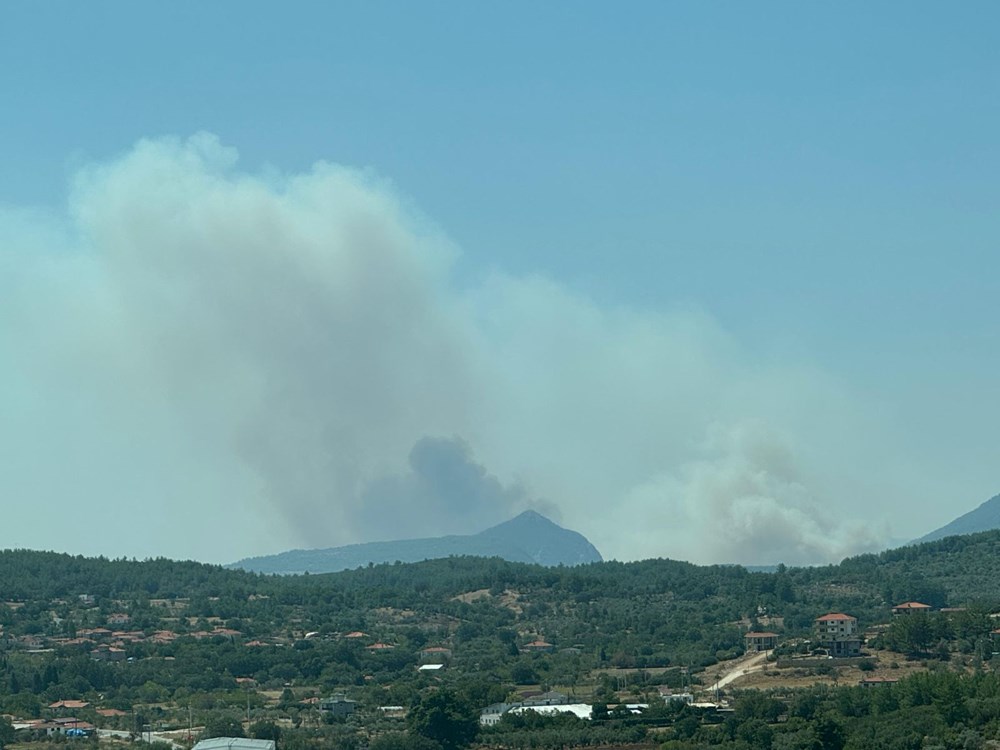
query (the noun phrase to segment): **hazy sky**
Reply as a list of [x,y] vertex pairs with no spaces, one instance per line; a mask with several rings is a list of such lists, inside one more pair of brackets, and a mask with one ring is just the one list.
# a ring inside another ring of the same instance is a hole
[[925,534],[1000,491],[1000,276],[1000,57],[996,3],[459,3],[241,3],[0,3],[0,545],[112,556],[170,556],[219,562],[291,548],[475,531],[531,507],[588,536],[607,558],[673,557],[702,562],[822,562]]

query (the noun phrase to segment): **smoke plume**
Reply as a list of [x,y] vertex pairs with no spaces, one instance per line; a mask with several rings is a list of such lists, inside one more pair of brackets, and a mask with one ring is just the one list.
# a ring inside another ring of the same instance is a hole
[[[4,358],[0,490],[15,508],[4,532],[3,546],[59,547],[88,553],[187,556],[220,562],[295,546],[323,546],[396,537],[475,531],[532,506],[587,534],[607,557],[666,556],[725,562],[818,562],[877,543],[852,524],[865,498],[845,502],[831,463],[864,467],[846,437],[872,428],[858,403],[834,379],[805,367],[756,361],[704,311],[605,307],[553,279],[495,273],[461,286],[451,272],[459,250],[387,182],[370,173],[321,162],[302,175],[250,174],[238,170],[236,153],[204,133],[187,140],[144,140],[120,158],[84,169],[76,178],[66,213],[57,216],[11,208],[0,211],[0,344]],[[30,522],[39,507],[53,509],[44,530]]]

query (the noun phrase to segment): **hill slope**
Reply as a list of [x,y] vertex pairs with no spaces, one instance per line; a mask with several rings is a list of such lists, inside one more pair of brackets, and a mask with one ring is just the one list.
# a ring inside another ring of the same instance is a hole
[[955,535],[976,533],[1000,528],[1000,495],[996,495],[973,510],[961,516],[942,527],[912,542],[914,544],[933,541],[946,537]]
[[294,550],[273,555],[245,559],[228,566],[256,572],[287,574],[307,572],[312,573],[327,573],[363,567],[371,563],[411,562],[456,556],[497,557],[513,562],[535,563],[547,566],[574,565],[602,561],[602,557],[595,547],[581,534],[561,527],[534,511],[526,511],[513,519],[473,535],[453,535],[440,537],[359,544],[316,550]]

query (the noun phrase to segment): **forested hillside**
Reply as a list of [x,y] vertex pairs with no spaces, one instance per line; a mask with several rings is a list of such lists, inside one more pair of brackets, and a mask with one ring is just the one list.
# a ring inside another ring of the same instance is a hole
[[[966,653],[988,661],[989,614],[1000,599],[1000,532],[989,532],[849,559],[838,565],[751,573],[738,566],[698,566],[666,559],[552,568],[480,558],[451,558],[412,564],[379,565],[330,575],[267,576],[191,562],[108,560],[20,550],[0,552],[0,713],[41,718],[56,701],[76,700],[133,713],[114,722],[131,729],[137,704],[167,723],[183,724],[188,705],[197,724],[250,712],[253,719],[280,722],[305,730],[316,713],[310,700],[342,691],[373,717],[379,705],[412,706],[443,688],[455,691],[472,711],[525,690],[557,687],[582,700],[608,704],[627,699],[658,702],[656,687],[711,683],[703,670],[742,653],[746,631],[767,627],[788,643],[807,642],[815,617],[830,611],[848,612],[892,647],[899,627],[888,628],[893,604],[916,599],[934,608],[964,606],[977,615],[955,626],[940,618],[941,628],[930,630],[938,660]],[[370,718],[353,730],[361,739],[386,728],[383,721]],[[416,668],[427,661],[441,661],[444,668],[429,673]],[[617,673],[632,680],[628,693],[610,676]]]

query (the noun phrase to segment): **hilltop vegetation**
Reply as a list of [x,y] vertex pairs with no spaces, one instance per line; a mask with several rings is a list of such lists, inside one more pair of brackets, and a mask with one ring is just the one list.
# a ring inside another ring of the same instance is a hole
[[[890,623],[892,604],[915,599],[934,606],[971,605],[959,617],[925,618],[923,628],[895,623],[872,637],[905,657],[916,654],[948,669],[990,668],[989,614],[1000,597],[1000,532],[988,532],[844,560],[840,565],[752,573],[738,566],[698,566],[666,559],[552,568],[480,558],[451,558],[412,564],[379,565],[330,575],[268,576],[191,562],[110,560],[20,550],[0,552],[0,712],[30,719],[47,715],[46,706],[61,700],[77,700],[130,713],[112,720],[87,714],[93,721],[134,729],[138,704],[141,716],[184,727],[189,705],[196,725],[251,712],[251,719],[298,728],[282,742],[368,743],[394,729],[379,706],[413,706],[444,688],[452,691],[471,712],[523,690],[554,687],[600,706],[635,700],[659,705],[657,686],[708,683],[702,670],[742,653],[744,632],[763,627],[777,631],[787,644],[805,643],[817,614],[840,610],[858,617],[863,628]],[[358,702],[359,714],[348,725],[320,723],[311,699],[342,691]],[[737,742],[738,732],[705,735],[707,724],[685,739],[666,730],[693,714],[654,715],[646,717],[668,725],[661,739]],[[625,716],[611,717],[622,738],[646,736],[648,728]],[[560,729],[596,741],[612,724],[597,722]],[[447,666],[431,675],[416,668],[435,653]],[[509,743],[541,726],[505,726]],[[955,689],[983,692],[980,683]]]

